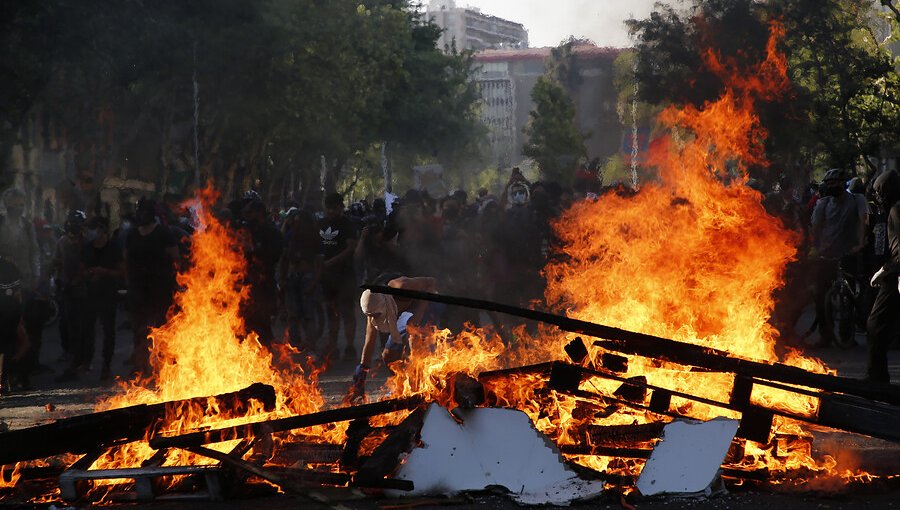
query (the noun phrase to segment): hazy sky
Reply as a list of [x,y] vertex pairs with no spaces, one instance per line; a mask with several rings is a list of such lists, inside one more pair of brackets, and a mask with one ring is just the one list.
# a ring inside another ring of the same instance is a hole
[[456,0],[456,6],[461,7],[469,6],[480,8],[483,13],[492,15],[522,23],[529,32],[529,44],[534,47],[555,46],[562,40],[571,35],[588,37],[600,46],[609,46],[622,47],[631,45],[624,23],[626,19],[633,17],[640,19],[648,16],[656,0]]

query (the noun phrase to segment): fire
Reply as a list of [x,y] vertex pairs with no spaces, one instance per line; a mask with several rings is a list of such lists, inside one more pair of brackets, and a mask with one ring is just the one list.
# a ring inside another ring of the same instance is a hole
[[[767,167],[763,146],[767,134],[754,110],[757,101],[777,98],[788,90],[787,63],[776,47],[784,30],[773,22],[765,60],[748,68],[722,59],[712,49],[704,54],[708,67],[719,75],[726,87],[720,98],[701,107],[669,107],[658,117],[660,135],[646,162],[658,171],[658,179],[629,194],[610,193],[592,201],[577,203],[553,225],[565,255],[545,267],[547,303],[575,318],[721,350],[734,356],[764,362],[781,362],[824,374],[829,371],[823,363],[790,350],[779,359],[774,328],[768,322],[774,303],[771,293],[781,285],[785,265],[795,257],[796,236],[763,210],[761,194],[747,186],[749,167]],[[574,336],[545,333],[508,348],[485,330],[471,330],[452,339],[447,332],[419,332],[420,344],[413,341],[411,359],[392,377],[393,392],[423,392],[442,396],[449,372],[470,373],[564,358],[562,347]],[[581,410],[592,403],[545,390],[545,376],[519,375],[485,382],[495,404],[523,409],[540,429],[561,445],[585,444],[584,426],[643,423],[660,417],[624,407],[602,419]],[[783,473],[803,469],[809,472],[832,472],[837,465],[831,456],[818,461],[811,456],[809,434],[794,421],[776,418],[775,435],[795,438],[780,450],[746,441],[739,465]],[[732,374],[689,372],[682,367],[630,355],[626,377],[645,376],[647,383],[727,403],[735,380]],[[756,386],[750,401],[801,416],[815,417],[818,399]],[[740,417],[740,413],[675,397],[672,409],[693,418]],[[592,457],[572,457],[595,469],[635,473],[643,461]],[[581,389],[610,396],[619,386],[618,382],[596,377],[582,382]],[[596,361],[604,351],[593,347],[591,357]]]
[[[210,398],[207,405],[183,405],[167,413],[165,421],[155,432],[177,433],[207,426],[222,426],[319,411],[324,406],[324,400],[317,386],[318,370],[293,360],[298,353],[287,346],[275,346],[272,351],[262,345],[255,334],[246,332],[240,312],[241,303],[248,298],[249,288],[241,282],[247,269],[242,249],[243,241],[211,214],[210,209],[216,198],[212,186],[207,186],[194,205],[198,213],[199,227],[191,239],[191,265],[177,277],[180,288],[166,324],[152,331],[151,362],[153,373],[149,380],[137,379],[123,384],[123,392],[98,405],[98,410],[192,398],[201,395],[213,395],[235,391],[257,382],[273,386],[276,390],[276,406],[274,412],[267,412],[256,402],[246,416],[231,416]],[[95,462],[92,468],[133,467],[152,456],[155,451],[145,442],[135,442],[108,453]],[[165,465],[209,463],[206,459],[177,450],[169,453]],[[322,437],[343,437],[343,427],[318,427],[311,432]],[[219,448],[232,446],[224,443]]]
[[[784,31],[776,22],[772,27],[765,60],[747,69],[721,59],[711,49],[704,54],[707,66],[721,78],[726,87],[720,98],[699,108],[669,106],[657,119],[664,133],[651,148],[647,163],[658,171],[658,181],[647,183],[633,196],[609,194],[596,201],[579,203],[562,216],[555,228],[569,258],[547,266],[548,301],[564,306],[570,316],[725,351],[735,356],[766,362],[779,361],[822,373],[828,369],[820,362],[792,352],[780,361],[775,349],[776,333],[767,321],[774,306],[772,292],[781,285],[784,268],[795,255],[795,236],[762,208],[760,193],[747,186],[747,170],[752,166],[767,166],[763,145],[767,134],[754,110],[757,101],[777,97],[787,91],[786,60],[775,48]],[[630,357],[628,376],[645,375],[649,383],[726,402],[734,381],[731,375],[686,372],[675,367],[671,371],[640,358]],[[757,387],[751,400],[802,416],[816,416],[817,399]],[[680,412],[702,419],[735,414],[713,407],[685,403]],[[787,462],[820,469],[809,455],[797,452]],[[775,429],[791,426],[782,419]]]
[[[726,83],[722,97],[701,107],[669,107],[658,118],[661,133],[646,161],[660,176],[629,196],[611,193],[596,200],[577,203],[553,225],[565,255],[545,267],[547,303],[575,318],[730,352],[732,356],[772,363],[778,361],[818,372],[829,371],[821,362],[792,351],[778,358],[775,331],[767,322],[774,305],[771,293],[782,284],[784,267],[795,255],[795,236],[762,209],[760,194],[747,186],[747,168],[766,165],[763,143],[767,135],[753,109],[757,101],[777,97],[788,89],[785,58],[775,49],[783,31],[774,23],[765,61],[745,69],[708,51],[704,60]],[[162,423],[146,434],[174,433],[320,411],[326,404],[317,386],[317,369],[294,360],[299,353],[286,346],[266,348],[246,329],[239,310],[250,291],[242,282],[247,270],[241,239],[209,213],[216,197],[211,185],[201,192],[195,205],[200,226],[192,238],[190,267],[177,276],[181,288],[166,324],[152,331],[152,377],[123,383],[122,393],[98,405],[101,410],[233,392],[257,382],[274,386],[277,398],[274,412],[255,404],[246,415],[233,416],[210,398],[206,405],[186,404],[170,411]],[[395,396],[421,394],[452,407],[449,383],[456,373],[477,377],[481,372],[565,358],[564,346],[574,338],[543,327],[534,336],[519,328],[515,346],[507,345],[493,330],[472,328],[455,334],[431,328],[410,328],[410,358],[390,365],[389,391]],[[622,383],[600,377],[583,380],[580,389],[600,398],[572,397],[547,388],[546,374],[522,373],[484,381],[489,405],[519,408],[560,446],[592,446],[591,425],[629,425],[660,421],[659,415],[605,401]],[[773,473],[828,472],[847,478],[868,476],[839,468],[835,458],[814,459],[807,431],[794,421],[777,419],[774,440],[765,445],[743,440],[731,466],[743,469],[766,469]],[[735,380],[733,374],[690,372],[679,366],[630,355],[626,377],[645,377],[647,383],[726,403]],[[750,400],[801,416],[816,416],[816,398],[757,387]],[[139,466],[156,453],[144,440],[109,451],[91,466],[95,469]],[[569,453],[576,462],[610,473],[635,474],[644,461]],[[692,418],[738,417],[740,413],[673,397],[672,410]],[[343,443],[346,425],[305,429],[303,440]],[[211,462],[177,449],[168,452],[164,465]],[[12,473],[0,472],[0,487],[19,477],[18,466]],[[605,352],[589,344],[591,360],[598,360]],[[379,419],[396,424],[402,417],[396,413]],[[216,445],[227,450],[234,442]]]
[[0,489],[5,488],[10,488],[15,487],[21,477],[21,470],[23,463],[18,463],[13,466],[0,466]]

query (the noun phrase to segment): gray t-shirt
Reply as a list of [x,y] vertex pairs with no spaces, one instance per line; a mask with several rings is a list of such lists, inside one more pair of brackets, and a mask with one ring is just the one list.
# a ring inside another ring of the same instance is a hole
[[817,200],[812,216],[812,225],[814,229],[818,228],[819,233],[815,242],[819,253],[823,258],[832,259],[838,259],[852,253],[853,249],[859,245],[859,229],[863,226],[868,213],[868,207],[864,196],[846,192],[845,196],[840,200],[835,197],[827,196]]

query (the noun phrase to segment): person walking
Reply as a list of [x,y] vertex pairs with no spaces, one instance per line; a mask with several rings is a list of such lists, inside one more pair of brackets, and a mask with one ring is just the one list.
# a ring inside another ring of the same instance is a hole
[[898,287],[900,272],[900,175],[893,171],[888,171],[881,174],[874,183],[874,191],[877,203],[887,216],[887,237],[888,259],[872,278],[870,284],[878,289],[867,323],[868,347],[868,356],[867,379],[884,384],[890,382],[887,360],[887,350],[900,332],[900,291]]

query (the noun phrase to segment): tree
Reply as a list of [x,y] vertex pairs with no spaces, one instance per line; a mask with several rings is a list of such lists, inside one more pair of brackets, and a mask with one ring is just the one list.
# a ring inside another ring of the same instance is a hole
[[440,149],[458,150],[478,134],[474,104],[478,96],[468,78],[472,55],[461,53],[444,54],[434,46],[441,30],[421,19],[404,1],[370,0],[199,0],[188,2],[159,2],[83,0],[50,0],[46,2],[11,0],[0,7],[3,50],[0,66],[12,81],[1,90],[0,147],[10,147],[29,118],[46,119],[62,133],[75,162],[74,180],[82,171],[96,175],[98,181],[107,175],[128,175],[170,188],[181,169],[194,166],[194,82],[199,83],[198,149],[202,175],[215,179],[229,199],[250,185],[275,194],[284,189],[318,193],[322,156],[327,162],[327,185],[334,188],[342,169],[354,166],[349,162],[385,141],[398,150],[428,154]]
[[760,103],[759,110],[762,124],[768,130],[767,153],[781,170],[806,179],[810,169],[837,166],[852,168],[876,154],[881,146],[897,137],[898,111],[892,95],[899,80],[888,51],[872,31],[872,4],[850,0],[785,0],[777,3],[748,0],[696,0],[692,9],[684,13],[662,5],[647,19],[629,21],[630,28],[638,37],[638,56],[637,75],[641,99],[653,105],[678,104],[701,105],[722,93],[722,81],[704,66],[703,52],[713,48],[724,60],[752,62],[761,60],[770,23],[775,19],[785,27],[786,35],[780,47],[787,55],[793,89],[779,100]]
[[571,57],[571,45],[564,44],[557,54],[560,58],[556,59],[557,65],[551,62],[546,73],[539,77],[531,92],[535,107],[529,114],[530,119],[525,129],[528,141],[522,149],[522,154],[536,161],[540,170],[542,179],[555,181],[565,186],[571,186],[579,159],[586,156],[587,150],[584,145],[585,136],[580,132],[575,124],[575,105],[566,88],[559,80],[560,76],[571,77],[573,65],[567,55]]

